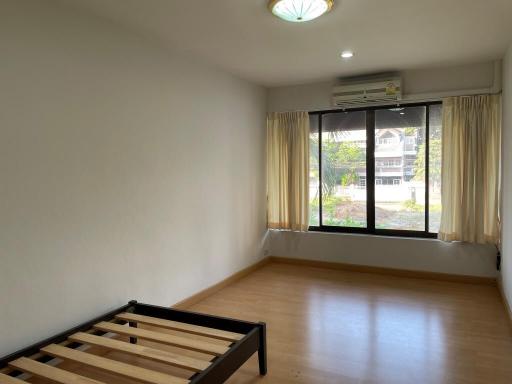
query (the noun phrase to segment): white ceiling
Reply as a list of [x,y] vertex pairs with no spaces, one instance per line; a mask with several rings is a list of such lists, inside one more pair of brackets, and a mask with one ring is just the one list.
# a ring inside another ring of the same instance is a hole
[[[266,86],[273,86],[304,83],[336,77],[380,71],[388,71],[477,62],[500,58],[512,40],[512,0],[336,0],[333,11],[314,21],[300,24],[281,21],[268,12],[265,0],[65,0],[72,3],[164,41],[168,46],[188,51],[208,62],[223,68],[241,77]],[[349,61],[340,60],[339,53],[346,49],[354,50],[356,56]]]

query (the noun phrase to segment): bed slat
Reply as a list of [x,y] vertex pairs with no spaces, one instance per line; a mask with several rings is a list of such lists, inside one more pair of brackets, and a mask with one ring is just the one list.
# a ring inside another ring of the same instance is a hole
[[139,367],[83,352],[69,348],[64,347],[54,344],[52,344],[41,349],[45,353],[51,356],[69,360],[120,375],[152,384],[188,384],[189,380],[182,379],[177,377]]
[[242,339],[245,335],[237,333],[225,331],[207,327],[194,325],[185,323],[141,315],[130,313],[124,313],[116,315],[116,318],[127,321],[140,323],[188,333],[200,335],[233,342]]
[[93,326],[95,328],[107,332],[111,332],[140,338],[175,346],[191,350],[219,356],[228,351],[229,347],[221,345],[206,342],[168,334],[164,333],[151,331],[107,322],[101,322]]
[[47,364],[41,363],[31,359],[24,357],[9,363],[10,366],[24,372],[32,374],[36,376],[44,378],[63,384],[102,384],[101,382],[82,376],[73,373]]
[[26,384],[27,382],[10,376],[0,373],[0,384],[21,384],[25,383]]
[[207,368],[211,363],[207,361],[197,359],[179,355],[174,353],[135,344],[130,344],[126,342],[80,332],[69,337],[69,340],[85,344],[103,347],[108,349],[122,352],[164,363],[194,371],[195,372],[199,372]]

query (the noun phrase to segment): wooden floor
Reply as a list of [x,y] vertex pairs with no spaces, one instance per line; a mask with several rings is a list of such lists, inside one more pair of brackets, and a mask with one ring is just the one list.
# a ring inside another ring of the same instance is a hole
[[492,286],[445,282],[323,269],[272,263],[192,307],[193,310],[250,320],[260,320],[268,323],[269,374],[261,380],[257,374],[257,359],[253,358],[227,382],[233,384],[262,383],[394,383],[453,383],[512,384],[512,330],[497,288]]
[[[259,377],[256,357],[252,358],[227,382],[233,384],[340,383],[418,384],[427,383],[457,383],[512,384],[512,329],[496,287],[398,277],[271,263],[190,308],[191,310],[267,323],[269,372],[266,377]],[[107,352],[93,349],[88,352],[188,378],[189,372],[117,352]],[[121,383],[115,376],[71,363],[62,363],[61,367],[110,384]],[[196,352],[187,352],[190,357],[206,357]],[[31,383],[47,383],[42,379],[30,378]],[[149,342],[139,341],[142,345],[156,345]],[[132,380],[123,380],[123,383],[137,383]],[[221,346],[227,342],[217,341]],[[172,351],[172,347],[162,347]]]

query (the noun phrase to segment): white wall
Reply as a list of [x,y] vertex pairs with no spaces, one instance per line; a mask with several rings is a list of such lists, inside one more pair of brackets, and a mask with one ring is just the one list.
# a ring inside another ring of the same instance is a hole
[[[406,70],[401,72],[403,86],[404,100],[418,95],[477,89],[487,89],[493,86],[495,73],[495,62],[488,62],[449,67],[425,69]],[[284,87],[270,88],[268,94],[268,111],[306,110],[308,111],[333,109],[331,98],[332,88],[338,80],[334,79],[332,81]]]
[[53,4],[49,1],[3,0],[0,14],[0,356],[134,299],[162,305],[170,305],[218,281],[261,258],[265,231],[264,145],[265,90],[180,54],[170,54],[158,45],[101,19]]
[[[269,253],[276,256],[310,259],[403,269],[477,276],[495,277],[497,273],[495,268],[496,252],[494,246],[480,246],[464,244],[449,244],[436,240],[394,238],[374,236],[325,233],[302,233],[294,234],[286,232],[272,231],[269,240]],[[430,93],[438,93],[479,89],[491,89],[495,84],[495,62],[488,62],[452,67],[402,71],[405,98]],[[271,88],[268,92],[267,107],[268,111],[304,110],[317,110],[332,109],[330,96],[332,87],[337,81],[333,81],[295,86]]]
[[502,204],[502,261],[501,280],[504,291],[510,305],[512,308],[512,44],[508,49],[503,64],[503,157]]
[[301,233],[295,233],[283,231],[270,231],[269,242],[269,250],[272,255],[285,257],[333,262],[390,268],[474,276],[496,277],[495,258],[496,253],[494,247],[457,243],[448,243],[433,239],[401,238],[358,234],[322,233],[317,232]]

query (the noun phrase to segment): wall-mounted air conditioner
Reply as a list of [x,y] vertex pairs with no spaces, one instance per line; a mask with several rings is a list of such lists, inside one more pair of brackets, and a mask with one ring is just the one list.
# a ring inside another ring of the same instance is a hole
[[402,100],[402,82],[400,77],[394,77],[379,80],[369,81],[348,81],[344,82],[340,85],[333,88],[332,100],[335,107],[351,107],[359,105],[383,103],[387,102],[392,103]]

